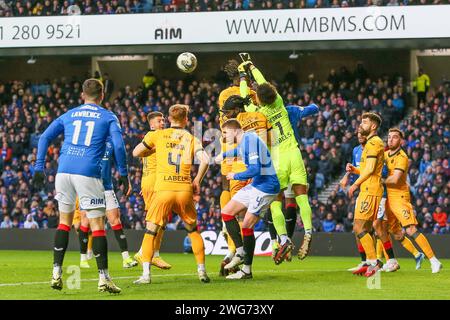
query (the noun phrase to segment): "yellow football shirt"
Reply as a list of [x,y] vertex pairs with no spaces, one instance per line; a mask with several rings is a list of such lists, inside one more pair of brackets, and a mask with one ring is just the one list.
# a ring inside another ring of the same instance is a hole
[[360,188],[360,192],[364,194],[369,195],[377,196],[381,197],[383,193],[383,187],[381,182],[382,170],[384,163],[384,144],[379,136],[371,136],[367,141],[362,153],[360,165],[360,172],[363,172],[367,163],[367,158],[376,158],[376,166],[374,172],[361,184]]
[[[154,151],[150,156],[144,157],[142,160],[143,164],[143,168],[141,184],[141,189],[152,191],[154,187],[156,172],[156,154]],[[144,142],[150,140],[151,136],[157,131],[151,130],[144,136],[143,143],[150,149],[148,145]]]
[[192,165],[194,161],[194,156],[198,151],[203,150],[202,143],[186,130],[181,128],[172,127],[165,129],[156,131],[145,140],[146,145],[151,148],[156,147],[156,178],[154,191],[192,191],[191,176],[190,174]]
[[388,197],[397,196],[405,196],[410,197],[410,191],[409,186],[407,180],[407,175],[409,164],[408,157],[404,150],[400,149],[392,155],[389,150],[385,152],[385,160],[388,171],[388,175],[391,176],[393,175],[395,170],[399,170],[404,173],[401,177],[399,181],[395,186],[387,187]]

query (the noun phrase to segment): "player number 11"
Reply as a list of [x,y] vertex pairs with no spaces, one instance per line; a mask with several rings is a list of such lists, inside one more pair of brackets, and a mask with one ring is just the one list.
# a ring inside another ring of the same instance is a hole
[[[85,147],[86,146],[90,146],[93,133],[95,125],[95,121],[89,121],[84,124],[87,126],[87,130],[84,142]],[[72,139],[72,144],[77,145],[78,145],[78,142],[81,130],[82,122],[81,120],[77,120],[73,122],[74,127],[75,127]]]

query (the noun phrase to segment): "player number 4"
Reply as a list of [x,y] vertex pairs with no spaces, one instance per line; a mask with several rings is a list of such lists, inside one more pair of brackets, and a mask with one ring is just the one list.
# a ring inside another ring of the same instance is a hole
[[[89,121],[85,123],[85,126],[87,126],[87,130],[84,142],[85,147],[86,146],[90,146],[92,137],[94,132],[95,122],[93,121]],[[73,124],[75,128],[72,139],[72,144],[77,145],[78,145],[78,142],[81,130],[82,125],[82,121],[81,120],[77,120],[73,122]]]
[[173,161],[173,155],[170,151],[168,154],[168,164],[171,165],[175,165],[176,173],[177,174],[181,173],[180,172],[181,156],[181,154],[177,154],[176,157],[176,162]]

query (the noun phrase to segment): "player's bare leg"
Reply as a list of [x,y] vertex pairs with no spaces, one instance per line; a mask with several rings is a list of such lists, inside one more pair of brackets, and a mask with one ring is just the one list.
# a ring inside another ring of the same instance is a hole
[[58,290],[62,290],[63,286],[62,275],[62,267],[65,254],[68,245],[69,239],[69,234],[71,227],[73,219],[74,213],[74,206],[66,205],[59,202],[60,216],[60,221],[57,229],[55,234],[54,245],[53,271],[51,285],[52,288]]
[[130,257],[128,250],[128,246],[126,237],[123,231],[123,228],[120,219],[120,215],[119,208],[114,208],[106,211],[106,216],[111,227],[113,231],[118,244],[121,251],[123,262],[123,268],[130,268],[138,265],[137,261]]
[[442,268],[442,264],[441,263],[436,257],[428,241],[424,235],[417,229],[416,225],[411,225],[407,227],[406,228],[406,233],[411,237],[412,237],[417,244],[421,249],[426,256],[430,261],[431,265],[432,273],[439,273]]
[[310,251],[312,238],[312,211],[309,203],[308,194],[308,186],[299,184],[295,184],[292,186],[295,196],[295,200],[297,204],[300,209],[300,214],[304,227],[305,232],[303,241],[299,249],[298,254],[298,258],[302,260],[306,258],[306,257]]
[[160,255],[160,251],[163,235],[164,237],[165,230],[165,226],[162,226],[159,231],[155,239],[155,243],[154,254],[152,260],[152,265],[155,266],[160,269],[165,270],[171,269],[172,266],[164,260],[163,259]]
[[237,272],[226,277],[226,279],[230,279],[234,280],[241,279],[252,279],[252,265],[254,253],[255,246],[254,225],[259,221],[259,217],[251,213],[247,212],[245,215],[244,220],[242,224],[243,242],[244,253],[243,267]]
[[105,221],[104,217],[105,213],[103,208],[88,210],[87,215],[92,232],[93,240],[93,252],[96,259],[99,275],[98,290],[101,292],[118,293],[122,290],[113,283],[108,271],[108,253],[106,236],[105,227]]

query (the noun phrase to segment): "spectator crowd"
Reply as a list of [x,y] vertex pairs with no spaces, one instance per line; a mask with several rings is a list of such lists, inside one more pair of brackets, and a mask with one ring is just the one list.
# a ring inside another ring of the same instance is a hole
[[245,10],[286,9],[321,8],[336,8],[376,6],[432,5],[445,4],[449,4],[449,0],[260,0],[148,0],[16,0],[0,0],[0,17],[5,16],[47,16],[77,14],[89,15],[96,14],[124,14],[172,12],[193,12],[216,11]]
[[[316,79],[314,74],[309,75],[307,83],[299,84],[297,73],[291,69],[283,79],[275,79],[274,83],[287,104],[307,105],[313,102],[320,106],[320,111],[317,115],[304,119],[299,124],[302,140],[301,148],[308,173],[310,187],[309,191],[315,231],[336,232],[351,231],[355,199],[349,200],[344,190],[336,189],[325,204],[318,201],[318,195],[326,186],[343,172],[346,163],[351,162],[352,148],[358,144],[355,136],[362,112],[373,110],[383,115],[383,132],[398,122],[408,138],[405,147],[411,159],[410,181],[414,203],[421,226],[425,232],[449,233],[449,179],[450,170],[448,164],[450,129],[448,118],[450,98],[448,86],[441,86],[430,94],[430,98],[406,117],[406,107],[409,103],[408,86],[400,75],[381,75],[376,77],[370,76],[361,63],[351,72],[345,67],[331,70],[327,79]],[[54,188],[61,138],[50,146],[45,167],[46,181],[45,190],[33,190],[31,182],[39,137],[51,122],[69,109],[83,103],[80,99],[81,79],[63,78],[38,83],[15,81],[0,84],[0,228],[56,228],[58,220],[58,211]],[[132,156],[132,150],[142,139],[149,128],[146,119],[147,112],[160,111],[166,114],[171,104],[183,103],[191,106],[189,128],[192,132],[194,122],[200,122],[204,132],[218,127],[219,117],[217,106],[218,94],[229,84],[223,72],[219,72],[214,79],[200,81],[190,77],[180,80],[161,79],[150,70],[143,77],[142,85],[136,88],[128,86],[119,90],[112,98],[104,102],[104,107],[116,113],[122,126],[128,158],[132,188],[131,196],[126,199],[121,188],[117,190],[123,224],[126,228],[143,229],[144,203],[140,195],[141,163]],[[211,165],[202,185],[201,196],[195,196],[195,201],[198,212],[198,229],[203,230],[221,230],[219,198],[221,191],[220,166]],[[182,229],[182,224],[175,214],[166,228],[170,230]],[[114,182],[117,187],[118,172],[113,169]],[[265,230],[265,224],[261,221],[256,230]],[[204,137],[205,146],[213,141]],[[302,223],[298,220],[298,229],[302,230]]]

